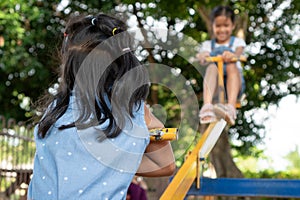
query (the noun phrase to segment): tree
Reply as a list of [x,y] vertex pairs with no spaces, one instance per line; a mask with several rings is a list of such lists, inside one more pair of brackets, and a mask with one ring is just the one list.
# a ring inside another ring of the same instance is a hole
[[1,95],[0,99],[1,109],[1,114],[8,118],[12,117],[18,120],[25,120],[32,115],[31,111],[30,101],[35,100],[49,84],[54,78],[52,72],[56,61],[54,58],[55,42],[49,43],[53,38],[57,31],[55,27],[50,25],[54,23],[49,19],[53,12],[50,4],[44,2],[20,1],[1,1],[0,6],[0,37],[2,41],[0,49],[0,77],[0,89]]
[[56,83],[55,79],[57,78],[54,72],[57,71],[59,64],[59,46],[62,42],[64,26],[67,18],[72,11],[82,12],[98,12],[98,9],[90,9],[100,7],[110,9],[116,5],[108,1],[103,6],[101,2],[95,3],[90,3],[88,7],[78,1],[72,1],[71,5],[64,6],[63,2],[57,1],[32,1],[19,0],[15,1],[0,1],[0,54],[0,97],[1,113],[7,118],[13,117],[17,120],[27,120],[31,118],[34,113],[33,107],[31,103],[36,101],[52,84]]

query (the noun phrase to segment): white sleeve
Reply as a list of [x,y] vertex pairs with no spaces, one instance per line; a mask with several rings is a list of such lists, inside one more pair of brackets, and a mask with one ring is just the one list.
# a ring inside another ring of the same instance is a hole
[[211,40],[206,40],[208,41],[204,41],[201,45],[200,43],[200,49],[199,53],[206,52],[211,52]]
[[246,47],[246,44],[244,40],[240,38],[235,37],[235,39],[232,47],[233,51],[235,51],[237,47]]

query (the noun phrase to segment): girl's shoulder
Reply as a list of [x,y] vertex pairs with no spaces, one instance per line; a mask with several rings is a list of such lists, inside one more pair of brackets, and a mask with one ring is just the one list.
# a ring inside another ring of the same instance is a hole
[[240,46],[245,47],[246,45],[246,41],[245,43],[244,39],[238,37],[234,37],[234,46]]
[[212,41],[213,40],[206,40],[202,42],[202,45],[210,45]]
[[241,37],[231,36],[234,37],[235,42],[236,41],[244,41],[245,43],[244,39],[240,38]]
[[200,52],[207,51],[211,51],[211,40],[207,40],[203,41],[200,45]]

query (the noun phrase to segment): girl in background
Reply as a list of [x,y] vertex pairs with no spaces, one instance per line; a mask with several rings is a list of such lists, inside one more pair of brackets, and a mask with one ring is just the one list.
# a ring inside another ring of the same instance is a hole
[[[203,89],[204,103],[199,113],[200,123],[204,124],[212,122],[216,120],[216,114],[224,117],[227,122],[231,125],[235,125],[236,113],[236,108],[235,108],[238,96],[243,93],[245,86],[241,64],[240,62],[230,62],[233,57],[238,57],[243,54],[246,44],[243,39],[232,36],[232,33],[235,27],[235,15],[233,10],[227,6],[217,6],[212,10],[211,19],[213,34],[213,39],[205,41],[202,43],[200,51],[197,57],[202,65],[207,65],[207,67],[204,79],[204,91]],[[208,63],[204,60],[210,56],[221,55],[225,64],[224,65],[224,80],[227,96],[227,104],[223,105],[221,104],[213,105],[212,101],[218,85],[217,80],[218,73],[216,63]]]

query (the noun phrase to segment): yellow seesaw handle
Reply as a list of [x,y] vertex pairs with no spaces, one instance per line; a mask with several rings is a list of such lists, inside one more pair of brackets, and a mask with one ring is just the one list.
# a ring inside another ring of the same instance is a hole
[[[218,55],[220,56],[207,57],[206,60],[206,62],[223,62],[223,60],[222,56]],[[238,61],[245,62],[247,61],[247,57],[243,55],[238,56],[240,57],[233,57],[230,62],[236,62]]]
[[178,128],[162,128],[158,129],[151,129],[150,132],[150,140],[153,141],[164,141],[169,140],[169,141],[178,139],[177,138]]

